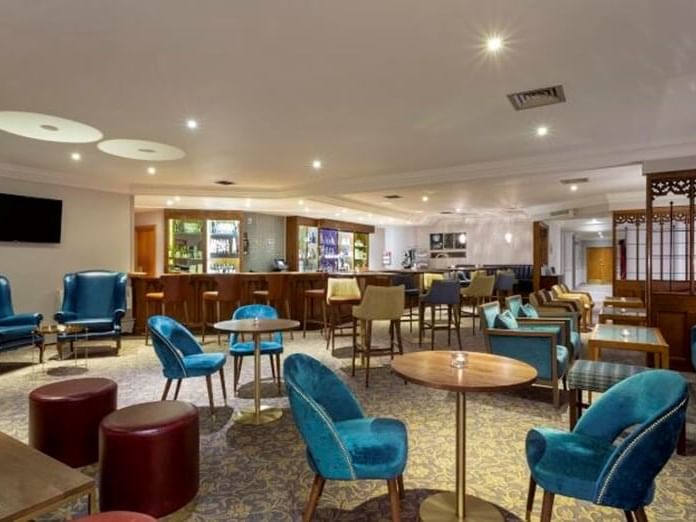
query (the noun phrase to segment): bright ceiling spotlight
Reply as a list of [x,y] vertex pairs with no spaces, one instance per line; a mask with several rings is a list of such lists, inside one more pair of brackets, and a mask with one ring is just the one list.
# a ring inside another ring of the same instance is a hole
[[75,152],[71,153],[71,159],[74,161],[80,161],[82,158],[80,153],[78,152]]
[[187,129],[188,128],[193,130],[198,128],[198,122],[194,119],[188,119],[186,122]]
[[322,161],[317,159],[312,161],[312,168],[316,170],[320,170],[322,167]]
[[512,242],[513,236],[511,232],[506,232],[504,235],[505,242],[509,244]]
[[570,186],[570,190],[574,192],[578,190],[578,186],[574,184]]
[[179,196],[175,196],[174,199],[174,201],[179,202],[181,201],[181,197]]
[[504,42],[502,38],[498,35],[492,35],[486,38],[485,46],[487,51],[494,54],[501,50],[504,46]]
[[170,199],[166,201],[166,205],[169,206],[173,206],[174,202],[174,201]]
[[150,175],[155,175],[156,173],[156,168],[151,166],[152,167],[148,167],[147,172]]
[[540,137],[543,137],[548,135],[549,130],[547,126],[542,125],[542,126],[537,127],[536,131],[536,135]]
[[429,198],[427,195],[423,195],[425,196],[422,196],[421,200],[423,201],[421,202],[428,202]]

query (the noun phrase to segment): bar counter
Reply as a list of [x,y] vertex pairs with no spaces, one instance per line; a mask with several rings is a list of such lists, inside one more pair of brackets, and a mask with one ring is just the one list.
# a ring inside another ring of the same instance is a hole
[[[202,320],[202,295],[204,291],[216,290],[216,277],[240,277],[242,286],[242,304],[251,304],[255,302],[252,295],[255,290],[261,290],[267,288],[267,278],[282,275],[289,275],[289,287],[291,318],[303,321],[304,290],[325,287],[326,277],[356,277],[362,289],[369,284],[386,285],[392,273],[411,273],[418,277],[425,271],[396,270],[379,272],[338,272],[334,273],[316,272],[245,272],[233,274],[170,274],[166,277],[187,277],[189,281],[185,297],[189,314],[188,327],[195,330],[200,329]],[[160,277],[129,273],[132,286],[132,308],[135,321],[134,334],[144,334],[147,314],[145,294],[161,291]],[[184,323],[183,306],[168,307],[166,314]],[[230,319],[233,311],[231,303],[221,303],[221,319]],[[314,307],[313,319],[320,319],[321,311],[319,307]],[[160,309],[153,306],[150,314],[160,314]]]

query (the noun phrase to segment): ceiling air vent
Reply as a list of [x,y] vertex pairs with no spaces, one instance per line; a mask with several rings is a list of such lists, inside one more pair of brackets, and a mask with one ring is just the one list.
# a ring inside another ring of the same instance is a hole
[[235,183],[235,182],[227,180],[219,180],[214,183],[223,186],[227,186],[234,185]]
[[507,97],[516,110],[523,110],[528,109],[565,102],[566,100],[562,84],[555,86],[535,89],[516,93],[508,94]]
[[445,215],[450,215],[454,213],[453,211],[445,210],[446,211],[441,211],[440,214]]
[[384,198],[387,199],[401,199],[402,197],[402,196],[395,194],[391,194],[389,195],[385,195]]
[[581,178],[567,179],[560,180],[560,183],[566,185],[575,185],[589,182],[589,178],[585,177]]
[[575,209],[567,209],[563,210],[553,211],[549,213],[550,218],[551,217],[574,217],[576,212],[575,213]]

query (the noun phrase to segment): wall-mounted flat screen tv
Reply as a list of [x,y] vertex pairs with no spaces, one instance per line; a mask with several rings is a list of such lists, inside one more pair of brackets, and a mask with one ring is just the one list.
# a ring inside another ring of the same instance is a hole
[[56,243],[60,243],[61,239],[62,217],[62,200],[38,198],[7,194],[0,194],[0,242]]

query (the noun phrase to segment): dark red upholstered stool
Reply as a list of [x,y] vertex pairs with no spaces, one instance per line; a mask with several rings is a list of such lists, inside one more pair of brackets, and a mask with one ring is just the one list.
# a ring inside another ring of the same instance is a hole
[[110,511],[82,518],[79,518],[80,522],[156,522],[156,519],[148,515],[139,513],[123,511]]
[[100,491],[99,498],[101,511],[126,510],[145,513],[158,518],[178,510],[195,497],[199,487],[199,422],[197,409],[189,403],[178,401],[160,401],[139,404],[121,409],[107,416],[102,422],[100,430],[100,462],[99,477]]
[[115,410],[117,406],[117,386],[114,381],[104,378],[82,378],[62,381],[42,386],[32,391],[29,397],[29,442],[32,447],[72,467],[82,467],[97,461],[99,453],[99,425],[104,417]]

